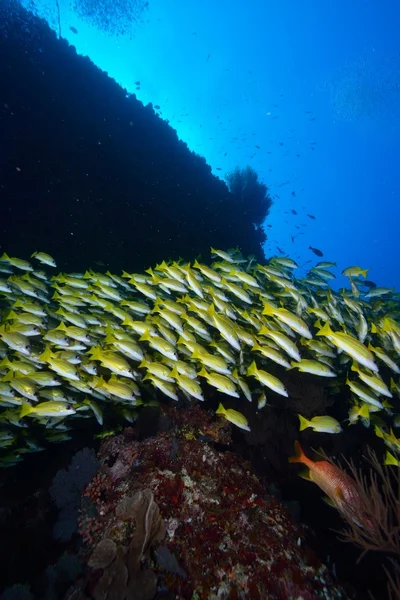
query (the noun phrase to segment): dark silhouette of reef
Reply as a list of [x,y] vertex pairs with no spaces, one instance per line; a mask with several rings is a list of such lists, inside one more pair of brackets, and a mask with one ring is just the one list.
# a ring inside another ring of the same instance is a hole
[[256,227],[260,227],[269,213],[272,203],[272,199],[269,194],[268,188],[265,184],[258,180],[258,174],[252,167],[248,166],[242,169],[237,167],[230,173],[226,177],[227,182],[230,192],[234,195],[237,202],[242,205],[244,214],[252,220]]
[[77,55],[74,48],[60,38],[42,21],[11,0],[4,0],[0,6],[0,87],[2,94],[0,109],[0,141],[1,249],[15,255],[24,256],[41,249],[55,256],[63,269],[81,270],[86,267],[96,267],[96,260],[115,270],[143,268],[166,258],[178,259],[180,255],[188,260],[200,255],[208,261],[210,245],[224,248],[239,246],[245,255],[254,254],[262,260],[263,229],[253,227],[254,218],[228,189],[225,183],[212,175],[211,170],[203,158],[190,151],[168,124],[157,116],[151,105],[144,106],[85,58]]

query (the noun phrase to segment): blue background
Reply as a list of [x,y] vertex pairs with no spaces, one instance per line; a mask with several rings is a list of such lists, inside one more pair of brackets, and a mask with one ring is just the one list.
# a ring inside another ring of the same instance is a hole
[[[275,254],[277,246],[302,265],[311,259],[320,260],[308,249],[309,245],[321,249],[326,260],[338,261],[337,273],[351,264],[370,269],[368,277],[379,285],[400,288],[399,256],[400,176],[398,149],[400,125],[400,5],[393,0],[344,0],[332,2],[317,0],[260,0],[248,1],[206,0],[196,3],[185,0],[151,0],[141,19],[123,36],[106,34],[77,16],[68,0],[59,0],[62,36],[145,104],[159,105],[161,118],[167,119],[192,150],[204,156],[220,178],[236,166],[251,165],[269,187],[275,202],[268,218],[266,255]],[[37,10],[58,33],[58,17],[53,0],[34,3]],[[125,0],[128,9],[136,0]]]

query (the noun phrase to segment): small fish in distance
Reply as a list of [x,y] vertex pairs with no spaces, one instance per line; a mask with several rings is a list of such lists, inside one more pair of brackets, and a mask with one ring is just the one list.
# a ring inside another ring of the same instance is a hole
[[320,250],[316,248],[309,246],[309,249],[315,254],[320,257],[323,257],[323,252]]

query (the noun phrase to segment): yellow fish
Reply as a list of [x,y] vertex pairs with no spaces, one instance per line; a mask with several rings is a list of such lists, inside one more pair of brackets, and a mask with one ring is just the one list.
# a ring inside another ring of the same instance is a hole
[[221,403],[220,403],[217,410],[216,409],[216,414],[223,416],[227,420],[234,424],[240,428],[246,431],[250,431],[250,426],[249,428],[248,422],[245,416],[241,413],[233,409],[225,409]]

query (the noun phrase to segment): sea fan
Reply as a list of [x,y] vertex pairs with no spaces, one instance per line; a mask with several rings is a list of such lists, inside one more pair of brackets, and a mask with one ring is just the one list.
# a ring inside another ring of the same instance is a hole
[[49,492],[56,505],[60,510],[59,516],[54,528],[53,533],[55,539],[64,542],[69,541],[77,529],[78,511],[80,504],[82,492],[97,472],[99,465],[96,459],[94,451],[87,448],[75,453],[68,470],[62,469],[58,471],[53,479]]

